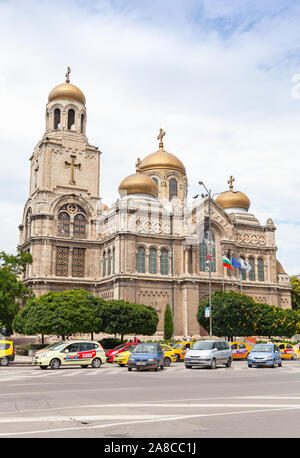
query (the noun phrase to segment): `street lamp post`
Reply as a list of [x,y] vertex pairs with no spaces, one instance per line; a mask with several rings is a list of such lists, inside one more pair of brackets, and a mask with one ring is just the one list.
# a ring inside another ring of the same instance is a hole
[[[208,261],[209,273],[209,309],[210,331],[210,337],[212,337],[212,295],[211,274],[212,271],[211,266],[211,256],[212,252],[211,248],[213,243],[211,235],[211,190],[208,190],[205,185],[201,180],[198,185],[202,185],[205,189],[207,193],[208,201],[208,251],[209,257]],[[205,233],[205,228],[204,231]]]

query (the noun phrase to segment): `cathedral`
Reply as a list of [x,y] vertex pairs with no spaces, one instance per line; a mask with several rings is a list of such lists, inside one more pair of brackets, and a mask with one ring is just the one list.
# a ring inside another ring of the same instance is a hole
[[[65,82],[50,90],[45,116],[45,132],[30,158],[30,180],[29,197],[25,205],[22,223],[19,227],[20,235],[19,248],[32,254],[33,261],[24,274],[23,281],[38,296],[47,292],[78,288],[83,288],[106,300],[121,299],[153,306],[159,313],[158,333],[162,332],[165,306],[169,303],[173,313],[176,336],[201,334],[196,317],[199,302],[218,289],[239,291],[253,297],[255,301],[291,309],[291,288],[288,276],[276,257],[275,225],[270,218],[262,225],[250,211],[250,199],[242,192],[234,189],[234,178],[230,176],[228,189],[213,198],[209,191],[188,201],[188,180],[184,163],[164,148],[164,132],[161,128],[157,137],[158,150],[136,160],[136,172],[124,178],[116,191],[116,200],[110,207],[102,203],[100,187],[100,162],[101,152],[98,147],[90,145],[86,136],[87,117],[85,96],[81,90],[70,82],[70,69],[68,68]],[[252,270],[229,269],[223,266],[222,258],[244,260]]]

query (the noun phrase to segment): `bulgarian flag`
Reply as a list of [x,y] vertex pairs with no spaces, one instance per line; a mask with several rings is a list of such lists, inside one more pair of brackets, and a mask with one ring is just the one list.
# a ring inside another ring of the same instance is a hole
[[227,257],[223,256],[223,266],[228,268],[232,270],[234,270],[234,269],[231,262]]

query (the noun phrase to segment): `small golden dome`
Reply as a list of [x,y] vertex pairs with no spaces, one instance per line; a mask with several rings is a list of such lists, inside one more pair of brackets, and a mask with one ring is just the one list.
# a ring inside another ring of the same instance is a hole
[[86,101],[85,97],[83,93],[79,88],[74,85],[70,83],[66,82],[57,86],[53,89],[51,91],[49,94],[48,98],[48,102],[51,102],[55,100],[70,100],[79,102],[85,105]]
[[218,204],[224,209],[233,208],[240,208],[248,210],[250,206],[250,201],[249,199],[243,192],[239,191],[233,191],[233,182],[236,180],[231,176],[228,182],[230,189],[218,195],[219,196],[215,199]]
[[139,173],[137,173],[129,176],[124,179],[120,184],[118,189],[119,193],[125,192],[128,194],[145,194],[150,195],[157,198],[158,192],[158,187],[155,181],[147,175]]
[[167,169],[179,171],[186,175],[186,170],[182,162],[173,154],[169,153],[162,149],[161,149],[147,156],[141,161],[139,171],[145,171],[157,169]]
[[233,191],[229,190],[222,193],[217,196],[216,201],[223,209],[232,208],[240,208],[248,210],[250,206],[250,201],[248,197],[242,192],[238,191]]

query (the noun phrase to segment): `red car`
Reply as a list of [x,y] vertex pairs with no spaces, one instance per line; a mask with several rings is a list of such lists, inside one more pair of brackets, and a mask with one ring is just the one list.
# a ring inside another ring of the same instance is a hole
[[130,342],[129,343],[125,343],[118,346],[113,349],[107,351],[106,354],[106,362],[113,362],[114,360],[114,356],[124,351],[129,351],[133,349],[138,343],[134,343]]

